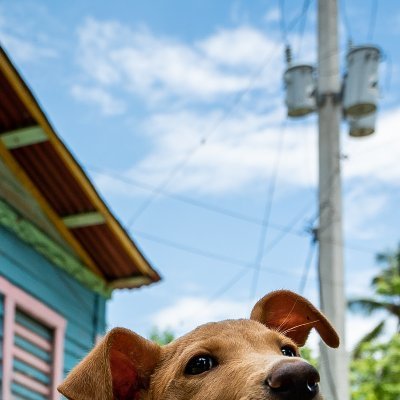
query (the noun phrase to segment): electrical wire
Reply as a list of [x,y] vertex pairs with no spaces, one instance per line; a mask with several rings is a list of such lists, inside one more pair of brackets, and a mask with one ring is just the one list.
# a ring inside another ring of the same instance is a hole
[[274,197],[282,154],[284,146],[284,142],[286,127],[286,118],[282,125],[279,140],[276,158],[274,164],[271,175],[270,182],[268,189],[267,198],[263,218],[263,225],[261,229],[259,238],[257,251],[254,263],[256,267],[253,277],[251,288],[251,298],[254,298],[256,293],[259,277],[259,271],[264,254],[265,244],[266,239],[268,231],[268,227],[271,214]]
[[371,8],[369,26],[368,30],[367,39],[370,42],[372,42],[375,30],[376,23],[377,19],[378,9],[378,1],[376,0],[371,0]]
[[312,238],[311,237],[309,248],[307,254],[303,271],[300,281],[298,292],[299,294],[303,295],[308,279],[310,270],[315,252],[316,246],[316,238],[314,234]]
[[327,192],[320,196],[321,201],[313,217],[310,220],[308,225],[313,226],[319,218],[323,211],[324,212],[330,205],[330,198],[333,188],[336,183],[336,181],[340,176],[340,174],[341,168],[340,163],[337,168],[333,171],[331,176],[329,178],[326,190],[326,191]]
[[[255,270],[255,266],[253,263],[242,260],[237,259],[223,255],[197,248],[192,246],[184,245],[180,243],[151,234],[142,231],[136,230],[133,233],[145,239],[177,250],[184,251],[191,254],[196,255],[210,259],[215,261],[222,262],[232,265],[243,267],[247,270]],[[260,266],[260,270],[271,272],[275,274],[282,275],[284,276],[293,271],[278,269],[268,268],[264,266]]]
[[[246,266],[253,269],[255,268],[254,264],[247,261],[212,252],[192,246],[176,242],[170,239],[166,239],[157,235],[139,230],[135,229],[130,231],[133,235],[141,237],[146,240],[185,252],[203,257],[213,260],[239,266]],[[355,246],[347,244],[338,244],[340,247],[355,251],[373,255],[377,254],[380,251],[359,246]],[[275,241],[267,247],[265,251],[269,252],[278,245],[279,241]],[[261,266],[261,270],[266,270],[262,264]],[[267,271],[280,272],[272,270],[268,269]],[[332,241],[327,241],[331,243],[335,245]]]
[[251,271],[249,268],[245,267],[235,274],[230,281],[224,285],[218,290],[209,298],[208,303],[212,304],[214,302],[218,299],[229,290],[237,283],[245,277]]
[[347,41],[350,42],[352,41],[352,33],[351,26],[349,22],[347,11],[346,2],[348,0],[342,0],[341,3],[341,11],[342,19],[344,26],[346,30],[347,37]]
[[288,41],[287,37],[288,35],[286,27],[286,22],[285,18],[286,14],[285,9],[285,0],[279,0],[280,20],[280,27],[282,38],[282,42],[286,45],[288,45]]
[[[287,230],[282,230],[268,245],[265,251],[268,252],[274,247],[278,244],[290,233],[294,233],[293,229],[301,220],[305,219],[305,216],[309,208],[308,204],[307,207],[302,209],[299,213],[294,216],[287,226]],[[298,236],[305,236],[306,232],[307,231],[303,229],[297,233]]]
[[[257,225],[262,226],[263,222],[256,218],[228,209],[218,206],[213,205],[185,196],[164,191],[163,194],[168,197],[175,199],[184,203],[235,219]],[[279,242],[289,234],[304,238],[305,233],[304,229],[295,229],[295,227],[301,220],[306,218],[307,211],[315,202],[309,202],[300,211],[288,224],[284,225],[270,222],[268,227],[281,233],[267,246],[266,251],[270,251],[271,247],[275,245],[274,241]],[[156,189],[151,185],[138,181],[120,176],[113,172],[107,171],[101,168],[93,166],[86,166],[87,169],[102,175],[111,177],[122,182],[123,183],[137,187],[153,192]],[[371,253],[375,251],[361,246],[354,246],[347,244],[343,247],[357,251]],[[308,226],[311,227],[318,218],[319,212],[317,211],[312,218],[309,219]],[[327,207],[327,203],[326,202],[322,205],[323,209]],[[147,233],[142,233],[145,235],[151,235]],[[140,232],[135,229],[135,233]],[[333,182],[332,177],[330,182]]]
[[242,266],[249,264],[246,261],[237,259],[231,257],[216,253],[208,251],[192,246],[187,245],[157,236],[140,230],[135,229],[131,231],[132,233],[150,241],[165,245],[166,246],[187,252],[192,254],[197,255],[217,261],[219,261],[233,265]]
[[[196,207],[215,213],[222,215],[238,220],[261,226],[263,225],[263,221],[258,218],[253,217],[230,209],[215,205],[210,204],[190,197],[170,192],[166,189],[161,192],[162,195],[187,204]],[[107,171],[101,168],[93,166],[87,166],[87,169],[101,175],[110,177],[123,183],[129,185],[154,193],[157,189],[153,186],[143,182],[121,176],[114,172]],[[288,232],[288,226],[270,222],[269,227],[274,230],[284,233],[291,233],[295,235],[300,235],[301,232],[293,229]],[[312,206],[308,203],[308,207]]]
[[299,59],[301,57],[301,53],[304,36],[306,24],[307,24],[308,16],[308,12],[310,4],[310,0],[304,0],[303,4],[303,8],[304,18],[300,21],[299,26],[300,24],[299,33],[299,45],[298,49],[297,56]]

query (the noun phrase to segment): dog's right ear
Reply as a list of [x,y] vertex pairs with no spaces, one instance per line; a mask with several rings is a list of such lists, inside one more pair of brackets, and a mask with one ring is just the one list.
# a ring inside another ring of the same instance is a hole
[[279,331],[292,339],[300,347],[304,345],[312,328],[315,328],[325,343],[329,346],[335,348],[339,346],[339,338],[335,330],[323,314],[317,309],[305,298],[293,292],[286,290],[278,290],[268,294],[258,301],[252,310],[250,319],[260,322],[269,328]]
[[74,400],[132,400],[137,399],[140,392],[148,388],[150,377],[159,361],[160,353],[160,346],[126,329],[120,328],[114,328],[102,340],[70,373],[58,389],[67,399]]

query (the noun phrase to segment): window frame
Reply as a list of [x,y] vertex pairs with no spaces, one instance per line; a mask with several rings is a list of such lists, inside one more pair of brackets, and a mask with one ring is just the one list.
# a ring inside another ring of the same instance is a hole
[[[16,331],[15,317],[17,308],[30,316],[54,331],[52,351],[53,357],[50,375],[51,379],[49,399],[54,400],[61,398],[56,388],[63,378],[64,340],[66,325],[66,320],[59,314],[38,300],[4,278],[0,276],[0,293],[4,296],[3,337],[3,370],[2,389],[1,393],[3,399],[7,399],[11,394],[11,385],[14,373],[13,368],[13,361],[15,354],[14,338]],[[30,389],[35,389],[32,385]],[[28,379],[27,385],[30,384]]]

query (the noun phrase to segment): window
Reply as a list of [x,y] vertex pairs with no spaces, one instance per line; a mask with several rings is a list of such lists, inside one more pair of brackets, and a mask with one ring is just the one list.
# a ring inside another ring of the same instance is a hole
[[3,297],[4,306],[3,327],[3,363],[2,368],[3,372],[1,394],[1,398],[5,400],[16,398],[48,399],[53,400],[60,398],[56,388],[62,378],[63,366],[63,350],[66,321],[57,313],[0,276],[0,293]]

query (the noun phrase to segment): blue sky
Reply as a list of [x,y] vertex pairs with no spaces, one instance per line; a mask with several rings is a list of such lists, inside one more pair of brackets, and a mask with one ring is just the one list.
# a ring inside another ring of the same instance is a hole
[[[246,316],[255,300],[270,290],[284,288],[299,290],[310,242],[309,228],[316,222],[317,138],[315,115],[286,123],[282,79],[284,69],[282,21],[296,61],[316,64],[315,17],[316,0],[311,0],[308,12],[299,18],[304,2],[286,0],[283,20],[279,1],[209,0],[91,1],[45,1],[3,0],[0,4],[0,39],[35,94],[60,136],[78,159],[114,212],[164,279],[160,284],[138,290],[116,292],[108,308],[109,326],[123,325],[145,335],[155,326],[183,333],[203,321]],[[348,37],[356,44],[375,43],[384,50],[384,59],[380,66],[381,95],[376,135],[356,140],[348,137],[346,122],[342,127],[342,136],[346,289],[349,297],[369,292],[369,280],[377,270],[374,253],[395,247],[400,239],[398,204],[400,200],[400,142],[397,128],[400,124],[399,68],[400,8],[395,0],[381,2],[354,0],[340,3],[341,63],[343,68]],[[272,205],[259,275],[254,275],[263,215],[267,204]],[[374,321],[352,316],[349,320],[349,342],[353,343]],[[317,303],[315,253],[304,294]],[[271,181],[275,175],[275,190],[271,198]]]

